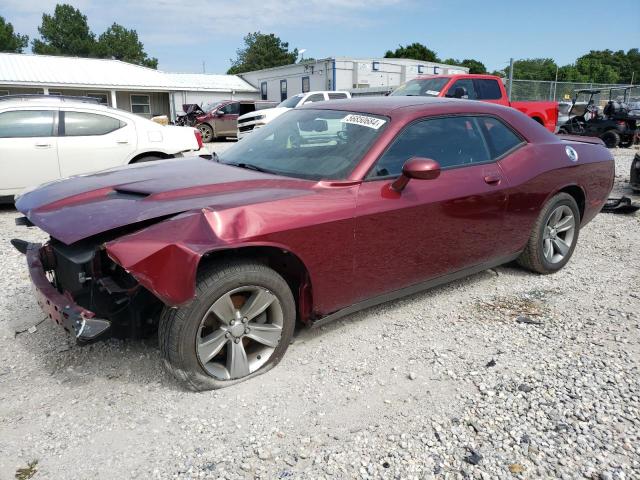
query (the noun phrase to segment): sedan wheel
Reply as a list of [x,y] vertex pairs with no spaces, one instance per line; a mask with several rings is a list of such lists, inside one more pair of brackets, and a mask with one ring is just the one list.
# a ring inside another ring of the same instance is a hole
[[572,255],[578,240],[580,221],[580,212],[575,198],[564,192],[556,195],[548,201],[540,213],[535,223],[527,245],[517,260],[520,265],[534,272],[545,274],[556,272],[566,265]]
[[231,290],[215,301],[204,316],[200,325],[197,341],[198,359],[205,370],[212,376],[221,380],[242,378],[256,371],[268,361],[281,340],[284,313],[278,299],[267,288],[256,286],[245,286]]
[[263,373],[277,364],[287,350],[294,331],[296,316],[295,302],[289,285],[278,273],[263,264],[240,260],[211,264],[199,273],[195,299],[184,307],[166,308],[160,320],[159,331],[159,341],[166,368],[187,387],[194,390],[206,390],[226,387]]

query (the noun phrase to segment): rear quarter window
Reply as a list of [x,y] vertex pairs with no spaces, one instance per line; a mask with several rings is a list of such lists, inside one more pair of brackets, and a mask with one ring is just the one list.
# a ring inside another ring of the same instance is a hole
[[523,139],[509,127],[495,117],[481,117],[480,121],[482,126],[490,148],[492,158],[496,159],[504,155],[515,148],[524,143]]

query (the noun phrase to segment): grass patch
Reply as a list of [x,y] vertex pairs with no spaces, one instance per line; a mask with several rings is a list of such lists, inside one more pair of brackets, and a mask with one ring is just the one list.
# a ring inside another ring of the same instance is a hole
[[37,471],[38,460],[31,460],[27,465],[27,467],[21,468],[18,469],[15,474],[15,478],[18,480],[26,480],[30,479],[34,476]]

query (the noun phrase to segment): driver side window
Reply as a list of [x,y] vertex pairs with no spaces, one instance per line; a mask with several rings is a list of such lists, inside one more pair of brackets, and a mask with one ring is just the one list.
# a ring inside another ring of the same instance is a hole
[[237,103],[232,103],[228,104],[221,109],[222,110],[224,114],[238,114],[239,112],[239,103],[235,102]]
[[465,99],[476,100],[477,96],[472,79],[462,79],[457,81],[449,88],[447,92],[446,97],[454,97],[457,88],[463,88],[465,92]]
[[413,157],[421,157],[433,159],[438,162],[443,170],[445,169],[490,161],[490,156],[487,144],[482,134],[476,117],[456,116],[417,121],[405,128],[378,161],[369,177],[378,177],[399,176],[406,161]]

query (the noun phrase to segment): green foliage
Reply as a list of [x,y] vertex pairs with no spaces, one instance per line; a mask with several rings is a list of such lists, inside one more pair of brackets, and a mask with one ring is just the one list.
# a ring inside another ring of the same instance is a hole
[[19,34],[14,32],[13,25],[5,20],[1,15],[0,17],[0,52],[21,53],[28,44],[28,36]]
[[440,62],[435,51],[431,50],[421,43],[416,42],[404,47],[401,45],[394,51],[388,50],[383,57],[388,58],[400,58],[420,60],[430,62]]
[[97,56],[103,58],[113,58],[127,62],[145,66],[156,69],[159,61],[155,58],[149,58],[144,50],[144,46],[139,40],[137,32],[132,29],[130,30],[114,22],[106,31],[99,36],[95,50]]
[[[523,59],[517,60],[514,66],[514,78],[521,80],[554,80],[555,78],[556,71],[558,67],[554,60],[550,58],[535,58],[531,59]],[[505,76],[508,77],[510,68],[506,66],[505,71]]]
[[442,61],[445,64],[466,67],[469,69],[469,73],[474,74],[486,74],[487,70],[484,64],[478,60],[472,59],[465,59],[461,61],[453,58],[449,58]]
[[289,50],[289,44],[273,34],[263,34],[259,32],[248,33],[244,38],[244,48],[236,50],[237,56],[235,60],[231,60],[232,66],[227,73],[232,74],[237,74],[257,70],[285,65],[294,64],[298,56],[298,49]]
[[34,39],[32,43],[33,52],[37,54],[62,55],[85,57],[112,58],[157,69],[158,60],[147,55],[136,31],[128,29],[115,23],[104,32],[97,39],[88,26],[87,17],[74,7],[67,4],[57,4],[53,15],[43,14],[41,27],[37,27],[42,39]]
[[86,57],[93,53],[95,46],[95,36],[90,30],[85,16],[79,10],[68,4],[57,4],[53,15],[43,14],[42,23],[38,30],[43,40],[34,39],[32,43],[33,52],[37,54],[68,55]]

